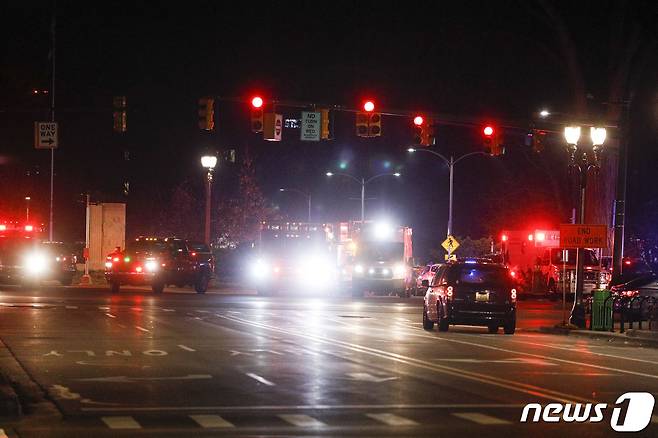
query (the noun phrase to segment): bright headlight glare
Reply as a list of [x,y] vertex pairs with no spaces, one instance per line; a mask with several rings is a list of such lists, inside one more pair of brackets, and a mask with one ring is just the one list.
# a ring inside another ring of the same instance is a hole
[[268,275],[270,269],[267,264],[264,260],[258,259],[251,265],[250,270],[250,275],[255,278],[259,279],[263,278]]
[[361,264],[355,266],[354,271],[357,273],[362,273],[364,272],[364,268]]
[[28,273],[33,275],[41,273],[45,271],[47,267],[47,263],[46,259],[43,254],[35,253],[28,255],[25,259],[25,268]]
[[149,260],[145,262],[145,265],[144,265],[147,271],[152,272],[156,271],[158,268],[158,264],[153,260]]
[[397,277],[401,277],[405,275],[406,270],[404,265],[402,264],[396,264],[394,268],[394,275]]

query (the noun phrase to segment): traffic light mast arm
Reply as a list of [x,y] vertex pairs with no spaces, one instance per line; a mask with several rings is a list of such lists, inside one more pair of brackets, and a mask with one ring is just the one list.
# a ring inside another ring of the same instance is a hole
[[[438,157],[442,160],[443,160],[446,165],[450,166],[451,162],[451,160],[447,158],[443,155],[435,151],[428,149],[422,149],[410,148],[409,151],[414,152],[416,152],[421,151],[430,153]],[[462,158],[461,156],[460,159]]]
[[363,184],[364,183],[363,180],[361,180],[349,174],[345,173],[338,172],[334,173],[332,171],[332,174],[338,176],[342,176],[347,177],[355,181],[359,184]]
[[372,177],[367,180],[366,179],[363,183],[364,185],[369,183],[374,180],[381,177],[388,176],[399,176],[399,174],[393,173],[384,173]]

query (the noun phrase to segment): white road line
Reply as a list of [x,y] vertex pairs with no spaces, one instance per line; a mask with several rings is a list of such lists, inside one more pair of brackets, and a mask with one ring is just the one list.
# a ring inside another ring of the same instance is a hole
[[326,426],[326,424],[310,416],[302,414],[282,414],[277,416],[290,424],[299,427],[322,427]]
[[[68,305],[64,307],[67,309],[78,309],[78,306],[74,306]],[[0,437],[1,438],[1,434]]]
[[369,413],[365,415],[370,418],[383,423],[390,426],[417,426],[418,423],[410,419],[404,417],[389,413]]
[[224,419],[218,415],[206,415],[200,414],[198,415],[190,415],[189,417],[202,427],[205,428],[231,428],[236,426]]
[[179,344],[178,347],[186,351],[195,352],[196,350],[190,347],[186,346],[182,344]]
[[512,424],[511,422],[487,415],[479,413],[463,412],[465,413],[452,413],[453,416],[474,422],[478,424],[485,425],[495,425]]
[[145,332],[149,332],[151,331],[147,329],[140,326],[135,326],[135,328],[141,331]]
[[269,386],[274,386],[276,385],[272,382],[256,374],[252,373],[246,373],[246,375],[259,382]]
[[106,313],[106,317],[107,316],[111,318],[116,318],[116,315],[114,315],[110,313]]
[[523,408],[526,404],[351,404],[344,405],[280,405],[232,406],[148,406],[104,407],[81,407],[80,410],[86,412],[143,412],[176,411],[180,412],[193,411],[233,412],[250,411],[293,411],[316,410],[381,410],[418,409],[516,409]]
[[162,310],[166,312],[175,312],[175,309],[173,309],[163,308]]
[[101,310],[108,310],[111,308],[107,306],[98,306],[98,309]]
[[114,416],[112,417],[101,417],[101,420],[111,429],[141,429],[141,425],[135,421],[133,417],[129,416]]

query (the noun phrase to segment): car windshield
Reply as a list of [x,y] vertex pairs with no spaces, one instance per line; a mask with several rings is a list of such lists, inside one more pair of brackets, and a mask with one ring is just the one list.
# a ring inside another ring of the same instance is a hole
[[165,243],[161,241],[155,240],[148,240],[150,241],[142,240],[138,240],[128,244],[126,249],[130,252],[141,253],[149,253],[162,252],[166,251],[167,247]]
[[458,265],[449,270],[447,276],[448,283],[458,285],[472,285],[494,287],[507,286],[511,286],[511,279],[508,271],[505,267],[477,264],[472,265]]
[[[576,249],[568,249],[564,250],[562,249],[556,248],[551,251],[551,260],[552,264],[563,264],[563,260],[564,252],[566,252],[566,264],[571,265],[575,265],[576,261]],[[598,266],[599,264],[598,258],[597,258],[595,253],[590,249],[586,249],[582,252],[584,256],[584,265],[589,266]]]
[[402,260],[404,247],[402,242],[363,242],[357,252],[357,259],[362,260],[381,262],[386,262]]

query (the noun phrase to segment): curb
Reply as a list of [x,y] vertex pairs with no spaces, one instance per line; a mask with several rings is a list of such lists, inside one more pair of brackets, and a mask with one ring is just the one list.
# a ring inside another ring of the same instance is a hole
[[633,345],[654,348],[658,348],[658,333],[647,333],[643,330],[632,329],[628,329],[624,334],[618,333],[600,331],[580,330],[571,330],[559,327],[540,327],[536,332],[547,334],[587,337],[594,339],[606,339],[609,343],[617,342],[629,345]]

